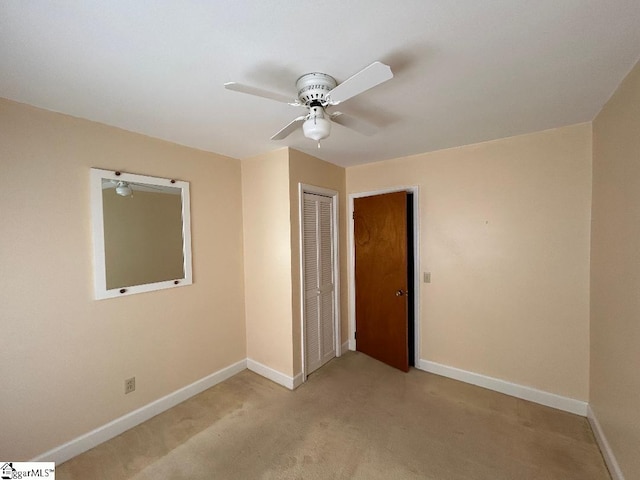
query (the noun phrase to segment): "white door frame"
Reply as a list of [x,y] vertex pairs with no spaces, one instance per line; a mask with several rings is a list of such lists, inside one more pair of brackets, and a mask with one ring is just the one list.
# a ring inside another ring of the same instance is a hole
[[419,186],[400,186],[380,190],[348,194],[349,212],[348,246],[349,254],[348,291],[349,337],[348,344],[350,350],[356,350],[355,332],[356,328],[355,307],[355,253],[354,230],[354,199],[364,197],[397,192],[407,192],[413,194],[414,250],[414,290],[413,294],[414,304],[414,366],[418,367],[421,356],[420,351],[420,286],[419,235],[420,231],[419,224]]
[[340,299],[339,239],[338,206],[338,197],[339,193],[336,191],[308,184],[299,183],[298,187],[299,207],[299,249],[300,303],[302,371],[302,381],[305,382],[307,378],[307,370],[305,349],[306,343],[305,314],[305,295],[303,237],[304,222],[303,218],[304,210],[304,193],[314,194],[332,198],[332,226],[333,236],[332,240],[334,257],[332,266],[334,279],[334,316],[335,344],[336,357],[341,356]]

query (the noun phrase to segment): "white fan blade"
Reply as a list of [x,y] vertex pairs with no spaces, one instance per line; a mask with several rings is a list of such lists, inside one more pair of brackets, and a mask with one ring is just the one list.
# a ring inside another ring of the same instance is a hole
[[393,74],[389,66],[380,62],[376,61],[338,85],[327,94],[330,105],[336,105],[386,81],[393,78]]
[[330,117],[332,121],[355,131],[364,135],[370,136],[378,132],[378,128],[377,127],[369,123],[354,117],[346,115],[341,112],[334,112]]
[[224,87],[229,90],[235,91],[252,95],[270,99],[284,103],[287,103],[293,105],[299,105],[300,103],[296,100],[281,94],[265,90],[255,87],[245,85],[234,82],[229,82],[224,84]]
[[285,138],[296,130],[299,126],[306,118],[306,116],[300,116],[292,121],[271,137],[271,140],[280,140]]

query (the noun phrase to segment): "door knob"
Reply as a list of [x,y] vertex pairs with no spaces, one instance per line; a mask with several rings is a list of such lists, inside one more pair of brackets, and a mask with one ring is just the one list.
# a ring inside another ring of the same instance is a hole
[[407,294],[408,292],[401,289],[400,289],[395,292],[395,295],[399,297],[399,296],[403,296]]

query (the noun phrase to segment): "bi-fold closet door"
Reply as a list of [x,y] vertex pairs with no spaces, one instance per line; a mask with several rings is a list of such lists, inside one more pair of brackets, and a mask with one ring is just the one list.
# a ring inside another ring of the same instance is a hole
[[335,308],[334,248],[333,243],[333,198],[309,193],[303,193],[303,232],[304,308],[304,318],[305,340],[304,346],[305,362],[305,373],[308,375],[336,356]]

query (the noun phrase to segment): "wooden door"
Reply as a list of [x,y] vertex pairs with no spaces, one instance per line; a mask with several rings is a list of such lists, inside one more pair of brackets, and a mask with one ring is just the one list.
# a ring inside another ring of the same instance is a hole
[[305,373],[308,375],[336,356],[335,308],[335,282],[333,238],[333,202],[331,198],[304,192],[303,201],[303,237],[304,301],[304,341]]
[[355,280],[356,326],[356,346],[357,350],[403,371],[409,370],[408,334],[408,291],[407,213],[407,192],[396,192],[392,193],[354,199]]

